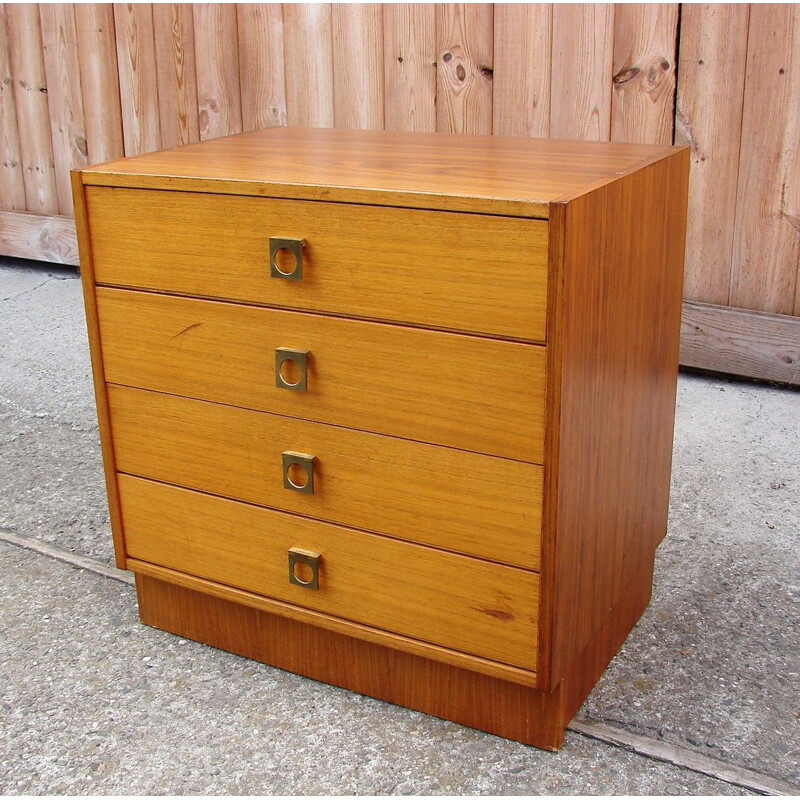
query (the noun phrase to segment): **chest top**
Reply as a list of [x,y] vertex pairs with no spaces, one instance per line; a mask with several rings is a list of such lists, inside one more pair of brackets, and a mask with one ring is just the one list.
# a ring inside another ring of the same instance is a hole
[[145,188],[166,188],[202,191],[213,181],[213,192],[400,206],[548,218],[550,203],[563,203],[660,159],[681,148],[637,144],[443,134],[276,127],[114,161],[82,171],[84,184]]

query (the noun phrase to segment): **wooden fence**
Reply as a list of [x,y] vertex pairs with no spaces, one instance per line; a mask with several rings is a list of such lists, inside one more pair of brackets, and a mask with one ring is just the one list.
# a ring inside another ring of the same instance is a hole
[[0,7],[0,253],[73,264],[77,259],[67,171],[73,167],[271,125],[334,126],[690,144],[693,150],[686,272],[682,362],[687,364],[800,384],[800,6],[773,4],[734,5],[626,4],[616,5],[452,4],[8,4]]

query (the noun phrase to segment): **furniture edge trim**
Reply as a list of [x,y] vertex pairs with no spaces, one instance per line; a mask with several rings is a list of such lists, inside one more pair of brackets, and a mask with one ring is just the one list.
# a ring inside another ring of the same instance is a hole
[[0,210],[0,254],[9,257],[35,260],[78,267],[79,263],[78,246],[75,221],[71,217],[59,215],[40,215],[32,213]]
[[467,213],[496,216],[507,216],[547,220],[550,205],[543,201],[495,198],[476,195],[454,195],[398,190],[376,189],[318,184],[299,184],[239,179],[235,180],[224,179],[135,173],[81,171],[84,184],[101,187],[178,191],[314,201]]
[[127,568],[136,573],[242,605],[315,626],[329,631],[408,653],[459,668],[533,688],[537,686],[537,673],[531,671],[454,650],[405,636],[325,614],[321,612],[301,607],[184,573],[134,558],[127,558]]
[[690,150],[689,145],[664,145],[662,151],[647,157],[612,174],[607,175],[594,181],[588,183],[578,189],[557,198],[551,205],[566,204],[583,196],[594,192],[603,187],[616,182],[632,174],[648,167],[662,160],[669,159],[684,150]]
[[121,509],[117,479],[116,460],[114,454],[110,413],[103,361],[93,266],[84,188],[80,171],[72,170],[71,177],[77,241],[81,267],[80,271],[86,316],[88,338],[100,438],[104,474],[107,488],[110,518],[116,565],[121,569],[127,569],[127,559],[123,532]]
[[567,202],[555,201],[550,206],[549,216],[550,220],[548,246],[548,299],[545,324],[545,338],[547,342],[545,384],[542,503],[540,541],[539,633],[537,658],[538,688],[547,692],[554,691],[559,681],[554,681],[552,671],[552,652],[554,625],[556,544],[559,480],[559,455],[561,424],[561,379],[563,300],[563,269]]
[[682,306],[680,362],[681,366],[738,376],[800,386],[800,317],[791,316],[684,300]]

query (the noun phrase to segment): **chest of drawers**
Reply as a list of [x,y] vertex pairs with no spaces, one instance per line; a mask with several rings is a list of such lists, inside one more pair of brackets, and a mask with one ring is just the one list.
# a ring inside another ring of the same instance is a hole
[[666,531],[678,350],[689,151],[679,148],[483,137],[275,128],[123,160],[73,173],[73,188],[103,456],[117,564],[135,572],[142,622],[302,674],[542,747],[559,747],[565,727],[650,600],[654,552]]

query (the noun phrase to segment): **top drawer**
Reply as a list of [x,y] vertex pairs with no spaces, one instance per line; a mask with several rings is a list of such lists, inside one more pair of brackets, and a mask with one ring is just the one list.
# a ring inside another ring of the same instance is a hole
[[[540,342],[545,340],[548,226],[543,220],[323,202],[91,186],[86,188],[92,256],[97,283],[224,299],[398,322]],[[270,276],[270,236],[303,239],[301,281]]]

